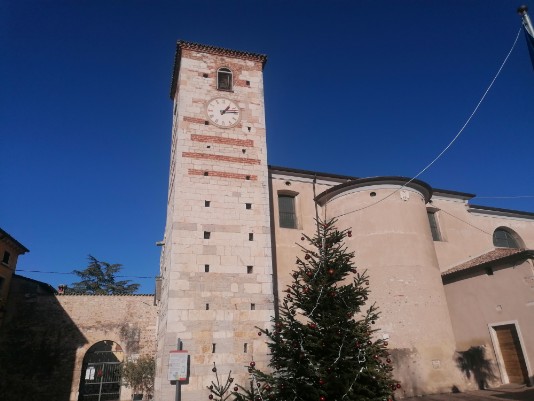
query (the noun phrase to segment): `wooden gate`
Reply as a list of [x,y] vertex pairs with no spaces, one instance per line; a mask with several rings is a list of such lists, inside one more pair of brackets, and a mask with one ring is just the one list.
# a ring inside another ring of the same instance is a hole
[[516,328],[514,324],[509,324],[505,325],[492,327],[495,331],[497,338],[505,369],[510,383],[528,384],[528,373],[524,357]]

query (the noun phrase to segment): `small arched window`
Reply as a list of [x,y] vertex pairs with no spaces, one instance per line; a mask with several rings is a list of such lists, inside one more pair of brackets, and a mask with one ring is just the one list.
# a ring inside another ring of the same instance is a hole
[[223,67],[224,68],[219,68],[217,72],[217,89],[220,90],[231,91],[233,86],[233,75],[231,70],[227,68]]
[[520,240],[517,234],[503,228],[497,228],[493,234],[493,243],[495,247],[510,248],[520,248]]

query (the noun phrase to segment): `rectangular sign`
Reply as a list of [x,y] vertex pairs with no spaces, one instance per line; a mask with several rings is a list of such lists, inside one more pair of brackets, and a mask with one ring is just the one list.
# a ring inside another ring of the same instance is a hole
[[94,380],[95,373],[95,369],[92,365],[91,367],[88,367],[86,371],[85,380]]
[[168,373],[168,380],[173,381],[187,381],[188,353],[186,350],[175,350],[170,352],[169,356]]

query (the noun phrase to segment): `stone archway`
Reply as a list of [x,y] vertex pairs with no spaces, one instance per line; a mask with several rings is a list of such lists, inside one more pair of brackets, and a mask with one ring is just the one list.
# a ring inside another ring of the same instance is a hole
[[122,349],[119,344],[109,340],[94,343],[87,351],[84,357],[82,365],[82,372],[80,380],[79,393],[78,401],[115,401],[120,399],[121,375],[121,365],[124,359],[124,354]]

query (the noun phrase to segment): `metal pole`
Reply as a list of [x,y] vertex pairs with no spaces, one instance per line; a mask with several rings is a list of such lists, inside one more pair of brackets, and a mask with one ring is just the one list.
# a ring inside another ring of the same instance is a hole
[[99,390],[98,401],[102,400],[101,399],[102,391],[103,373],[103,369],[104,365],[102,364],[101,370],[100,370],[102,373],[100,377],[100,383]]
[[[176,382],[176,392],[175,401],[181,401],[181,383],[178,379]],[[180,338],[178,338],[177,343],[177,350],[182,350],[182,343]]]
[[531,36],[534,36],[534,28],[530,19],[529,15],[527,14],[528,8],[526,5],[523,5],[518,8],[518,13],[522,16],[523,24],[528,32]]

